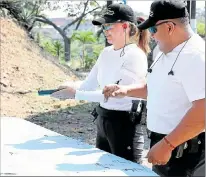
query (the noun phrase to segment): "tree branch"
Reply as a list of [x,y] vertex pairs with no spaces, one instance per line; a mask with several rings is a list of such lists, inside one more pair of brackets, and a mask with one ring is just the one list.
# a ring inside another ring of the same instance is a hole
[[64,31],[51,21],[45,17],[41,15],[37,15],[35,19],[37,21],[48,24],[52,26],[64,37],[67,35],[65,34]]
[[[35,1],[35,5],[34,3],[33,8],[30,14],[29,13],[29,18],[33,13],[34,15],[34,13],[38,7],[37,4],[39,2]],[[36,15],[37,15],[37,14],[36,13]]]
[[[77,30],[83,18],[84,17],[80,18],[76,26],[75,30]],[[89,0],[87,0],[87,2],[85,4],[84,9],[82,15],[85,14],[86,9],[88,5]]]
[[92,9],[93,10],[86,12],[88,13],[83,14],[79,17],[74,20],[70,23],[66,25],[63,29],[64,32],[67,28],[68,28],[74,24],[79,20],[84,17],[88,14],[100,8],[101,7],[96,7],[98,8]]

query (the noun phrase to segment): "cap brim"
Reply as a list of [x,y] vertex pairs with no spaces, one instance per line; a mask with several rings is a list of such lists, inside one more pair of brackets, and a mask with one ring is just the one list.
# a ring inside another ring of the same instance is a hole
[[117,19],[107,18],[109,17],[103,17],[96,19],[92,21],[92,24],[95,25],[101,25],[107,23],[113,23],[117,21]]
[[157,21],[152,19],[148,19],[142,23],[136,27],[138,27],[138,29],[143,30],[147,29],[155,25]]

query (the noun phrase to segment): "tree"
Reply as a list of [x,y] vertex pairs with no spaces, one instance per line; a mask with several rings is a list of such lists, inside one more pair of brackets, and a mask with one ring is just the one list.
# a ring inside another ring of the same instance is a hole
[[60,3],[63,3],[59,0],[58,1],[42,0],[30,1],[12,0],[4,0],[0,2],[0,9],[5,8],[9,11],[12,16],[13,16],[29,33],[36,23],[42,23],[47,24],[53,26],[55,30],[57,30],[62,37],[64,42],[64,55],[65,61],[69,61],[70,59],[71,37],[68,36],[69,29],[72,25],[77,24],[76,26],[76,30],[77,30],[82,21],[86,16],[87,15],[92,13],[99,9],[101,9],[100,5],[94,0],[92,0],[80,1],[80,3],[72,2],[65,2],[64,0],[64,11],[68,13],[68,17],[72,17],[74,18],[71,22],[67,24],[62,28],[53,23],[53,22],[43,14],[42,13],[43,10],[49,8],[47,9],[54,10],[60,8]]
[[35,41],[38,42],[36,43],[40,45],[42,40],[42,35],[38,32],[35,37]]
[[82,54],[82,66],[85,68],[85,44],[92,43],[92,42],[96,42],[97,40],[94,35],[93,32],[89,31],[77,31],[79,32],[75,32],[72,36],[72,40],[75,40],[80,41],[83,47]]
[[197,32],[201,37],[205,37],[205,23],[199,22],[197,24]]
[[203,8],[197,8],[196,13],[196,17],[197,21],[204,23],[205,23],[205,7]]
[[[107,1],[107,7],[111,5],[113,2],[114,1]],[[108,43],[106,39],[105,41],[105,46],[109,46],[112,45]],[[100,32],[101,32],[101,31],[100,30]]]
[[18,21],[20,25],[24,27],[26,30],[26,31],[30,32],[34,26],[35,20],[35,16],[42,14],[42,13],[46,6],[47,2],[47,0],[40,0],[30,1],[10,0],[4,0],[0,2],[0,9],[7,9],[10,15]]
[[57,40],[53,42],[54,52],[55,52],[57,57],[60,58],[60,52],[62,51],[63,47],[61,42]]
[[[71,37],[67,36],[69,27],[70,27],[76,23],[77,23],[76,29],[78,29],[79,26],[83,18],[87,15],[93,12],[98,9],[100,9],[100,7],[98,3],[96,1],[92,0],[91,1],[88,0],[85,2],[86,1],[82,2],[81,0],[80,4],[75,6],[75,9],[71,3],[66,4],[68,5],[68,6],[66,10],[70,9],[69,14],[67,14],[75,18],[70,23],[66,24],[64,28],[59,27],[50,20],[44,16],[40,15],[37,15],[35,19],[35,20],[40,22],[45,23],[54,27],[54,29],[56,29],[62,37],[64,42],[64,51],[65,61],[70,61],[71,40]],[[89,5],[94,6],[95,3],[95,7],[91,9],[91,6],[89,9]],[[79,7],[84,7],[83,10],[77,10],[82,8]],[[89,3],[90,2],[90,5]]]

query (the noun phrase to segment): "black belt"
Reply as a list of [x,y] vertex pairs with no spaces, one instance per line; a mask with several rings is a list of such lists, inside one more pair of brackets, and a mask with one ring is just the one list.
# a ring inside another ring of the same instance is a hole
[[[205,151],[205,132],[203,132],[201,133],[195,137],[187,141],[180,145],[175,148],[176,154],[176,158],[178,158],[182,157],[184,149],[187,149],[187,153],[198,153],[200,151]],[[161,134],[153,132],[151,132],[150,137],[151,139],[155,139],[160,141],[162,138],[166,136],[165,134]]]
[[113,110],[109,110],[104,108],[100,106],[96,107],[96,109],[97,114],[101,115],[99,116],[111,117],[115,117],[113,118],[118,117],[124,117],[129,116],[129,112],[127,111],[123,111]]
[[142,120],[142,114],[146,105],[145,101],[141,100],[133,100],[132,102],[132,106],[130,111],[111,110],[106,109],[100,106],[100,105],[95,108],[92,112],[91,114],[92,114],[94,118],[93,122],[94,121],[97,119],[98,115],[105,117],[114,118],[118,117],[119,118],[126,118],[130,120],[133,124],[140,124]]

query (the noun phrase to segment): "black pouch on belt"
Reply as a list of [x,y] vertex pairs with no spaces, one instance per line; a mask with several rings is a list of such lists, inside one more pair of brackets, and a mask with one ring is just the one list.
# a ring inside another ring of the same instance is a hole
[[188,144],[189,142],[189,148],[188,151],[189,149],[188,153],[198,153],[199,149],[200,146],[202,142],[201,141],[197,135],[196,137],[195,137],[190,140],[189,140]]
[[92,116],[94,117],[93,122],[97,119],[98,115],[96,108],[97,110],[96,106],[91,113]]
[[176,158],[178,158],[182,157],[185,149],[187,149],[187,153],[191,154],[195,153],[194,154],[199,152],[200,151],[200,147],[202,143],[204,143],[199,136],[197,136],[193,138],[182,144],[177,147],[177,151]]
[[132,103],[132,107],[130,113],[129,111],[130,115],[130,120],[135,124],[140,124],[141,122],[143,108],[145,104],[144,104],[143,100],[133,100]]

